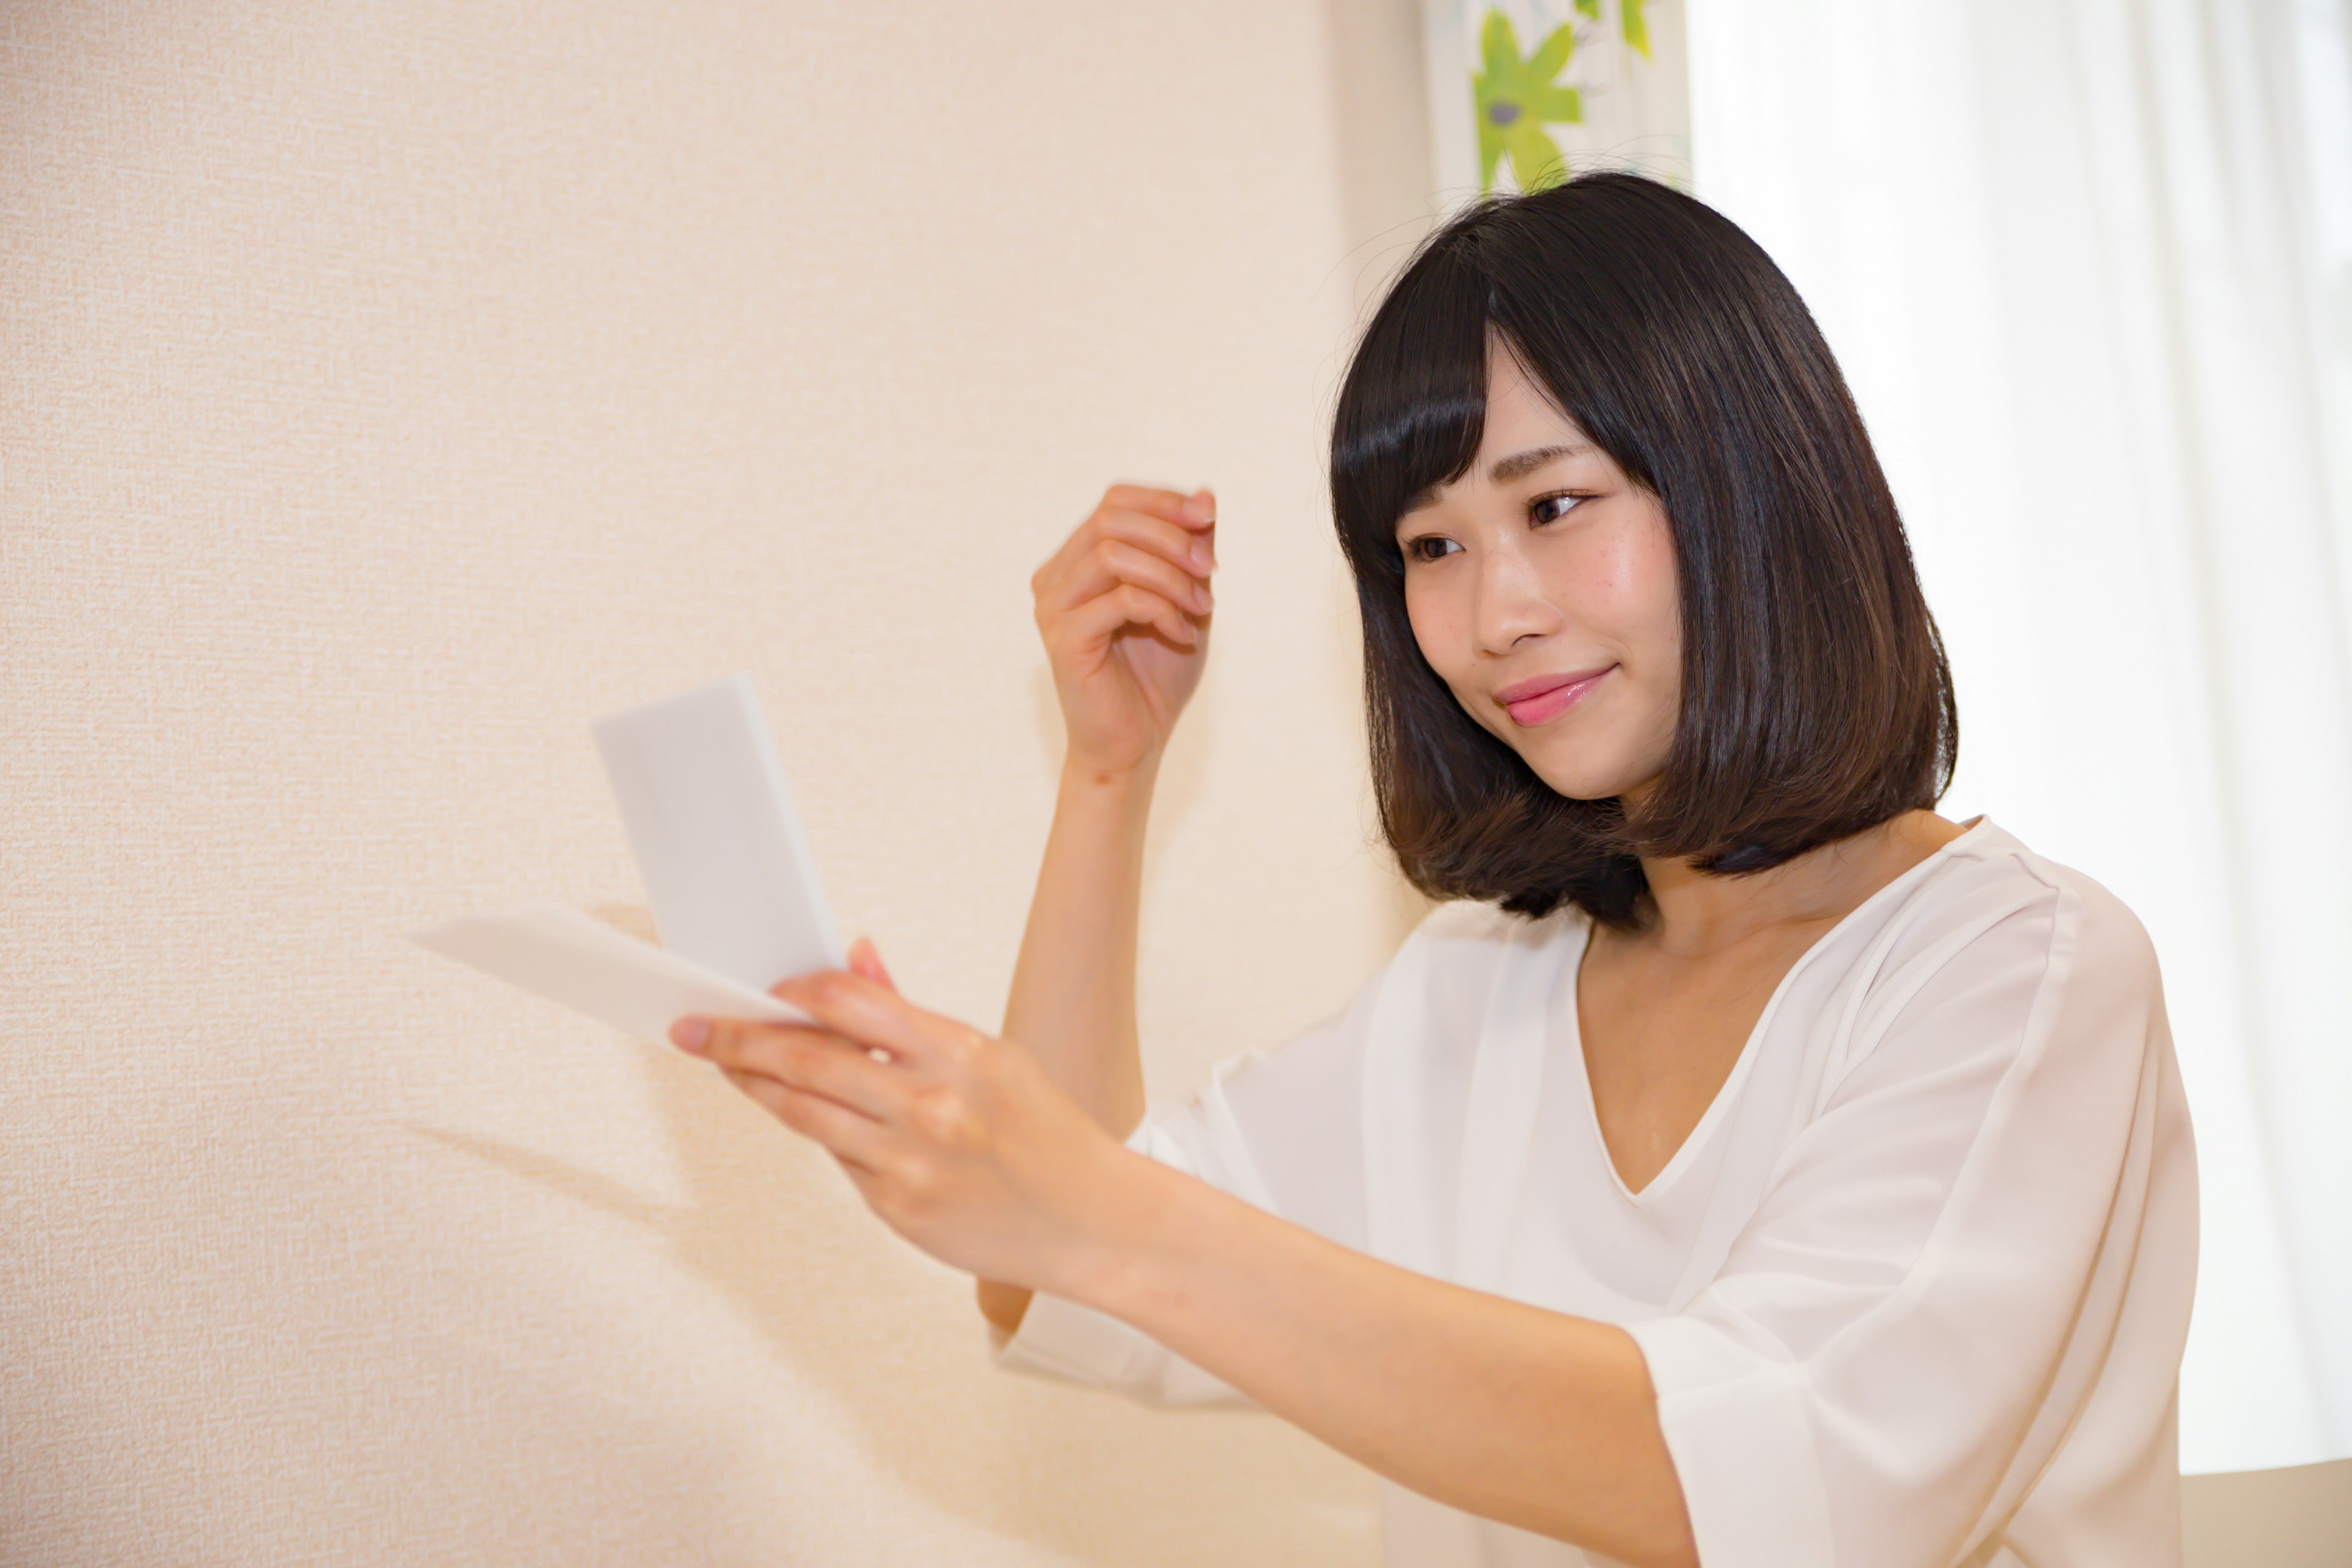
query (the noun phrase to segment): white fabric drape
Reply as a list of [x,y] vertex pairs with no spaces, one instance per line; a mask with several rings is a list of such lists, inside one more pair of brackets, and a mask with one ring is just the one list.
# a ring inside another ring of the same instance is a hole
[[2182,1386],[2182,1466],[2192,1471],[2282,1467],[2352,1454],[2352,10],[2340,0],[2034,0],[1939,7],[1840,0],[1691,0],[1688,21],[1696,193],[1747,227],[1788,270],[1827,331],[1890,470],[1960,685],[1961,765],[1947,814],[1989,811],[2044,853],[2099,878],[2140,914],[2155,940],[2196,1124],[2205,1204],[2200,1291]]

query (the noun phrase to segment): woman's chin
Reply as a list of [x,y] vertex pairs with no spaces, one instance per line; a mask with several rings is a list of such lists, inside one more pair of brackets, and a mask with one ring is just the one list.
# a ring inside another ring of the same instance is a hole
[[1569,798],[1582,801],[1601,801],[1616,797],[1625,793],[1624,784],[1617,775],[1588,773],[1580,771],[1536,768],[1537,774],[1556,793]]
[[1522,753],[1533,772],[1558,795],[1580,801],[1600,801],[1625,796],[1630,804],[1657,783],[1658,769],[1601,764],[1590,758],[1567,759],[1528,756]]

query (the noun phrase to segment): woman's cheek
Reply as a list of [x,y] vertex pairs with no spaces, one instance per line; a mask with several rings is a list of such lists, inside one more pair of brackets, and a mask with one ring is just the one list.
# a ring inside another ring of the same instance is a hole
[[1575,623],[1619,645],[1633,640],[1652,612],[1654,564],[1640,519],[1626,519],[1574,535],[1549,560],[1546,584],[1553,598]]
[[1408,576],[1405,594],[1407,616],[1417,646],[1425,662],[1450,686],[1454,686],[1468,661],[1461,656],[1460,641],[1442,594],[1431,589],[1421,576]]
[[[1579,549],[1562,552],[1555,563],[1559,574],[1550,580],[1558,603],[1604,646],[1622,651],[1628,672],[1643,687],[1678,684],[1680,661],[1679,591],[1671,532],[1654,502],[1612,520],[1612,527],[1592,531],[1578,539]],[[1670,707],[1674,693],[1664,694]]]
[[1456,701],[1474,721],[1515,746],[1517,742],[1507,723],[1498,723],[1490,706],[1477,691],[1465,685],[1475,666],[1461,622],[1453,617],[1440,593],[1423,589],[1416,593],[1415,580],[1408,578],[1406,596],[1408,618],[1423,658],[1454,695]]

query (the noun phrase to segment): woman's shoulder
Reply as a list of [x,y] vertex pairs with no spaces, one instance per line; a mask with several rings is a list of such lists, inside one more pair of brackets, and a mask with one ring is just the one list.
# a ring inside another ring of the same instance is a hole
[[2162,992],[2151,941],[2134,911],[2108,888],[2078,868],[2034,851],[2015,836],[1980,816],[1961,834],[1882,889],[1809,952],[1786,1021],[1824,1065],[1815,1110],[1900,1083],[1979,1084],[2017,1060],[2046,1060],[2051,1041],[2063,1041],[2068,1073],[2032,1080],[2040,1085],[2099,1082],[2128,1100],[2152,1050],[2163,1048]]
[[2003,954],[2039,963],[2058,963],[2071,969],[2084,965],[2154,986],[2158,981],[2155,944],[2136,912],[2108,887],[2080,868],[2033,850],[2014,834],[1981,816],[1932,858],[1914,889],[1887,912],[1901,947],[1940,950],[1958,959],[1970,951],[1982,957]]

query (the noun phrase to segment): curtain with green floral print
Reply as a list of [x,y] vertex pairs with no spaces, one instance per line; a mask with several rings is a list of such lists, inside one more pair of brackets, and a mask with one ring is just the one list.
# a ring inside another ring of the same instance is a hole
[[1433,137],[1439,187],[1449,203],[1498,191],[1530,190],[1583,168],[1631,167],[1685,188],[1689,183],[1688,100],[1679,0],[1425,0],[1423,10]]

